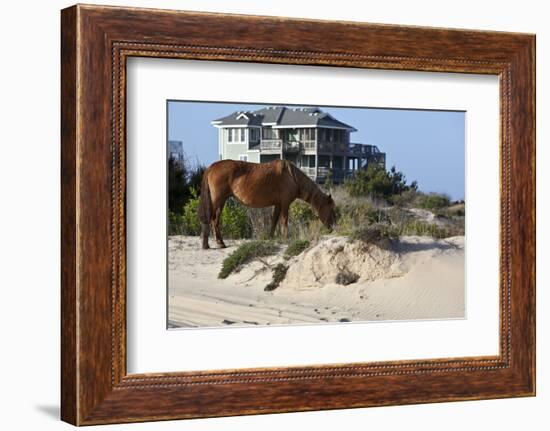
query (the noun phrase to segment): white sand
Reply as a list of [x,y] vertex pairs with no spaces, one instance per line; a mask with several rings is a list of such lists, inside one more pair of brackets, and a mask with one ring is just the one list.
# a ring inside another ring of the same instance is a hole
[[[226,241],[228,248],[201,250],[199,238],[177,236],[169,239],[169,327],[209,327],[229,325],[270,325],[327,322],[453,318],[465,317],[464,264],[464,237],[459,237],[437,240],[421,237],[404,237],[388,251],[374,246],[366,248],[361,244],[348,242],[346,238],[329,237],[287,262],[290,266],[286,278],[275,291],[265,292],[264,287],[271,281],[272,271],[268,266],[283,261],[280,253],[261,262],[253,262],[223,281],[217,278],[223,259],[232,252],[241,241]],[[359,275],[358,282],[346,286],[334,283],[336,274],[344,270]]]

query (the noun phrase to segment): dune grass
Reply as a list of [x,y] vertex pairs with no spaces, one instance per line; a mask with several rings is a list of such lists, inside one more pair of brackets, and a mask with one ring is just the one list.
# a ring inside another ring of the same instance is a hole
[[218,275],[218,278],[223,279],[227,278],[231,273],[237,271],[245,264],[259,257],[262,257],[274,254],[278,250],[278,246],[272,241],[264,241],[258,240],[245,243],[241,245],[234,251],[230,255],[225,258],[222,264],[222,267]]
[[267,291],[271,291],[277,288],[284,279],[286,275],[288,268],[288,266],[287,266],[282,263],[278,263],[273,269],[273,276],[272,280],[269,284],[265,286],[264,290]]
[[298,239],[291,242],[289,244],[285,251],[284,255],[285,259],[289,259],[300,254],[311,245],[309,240]]

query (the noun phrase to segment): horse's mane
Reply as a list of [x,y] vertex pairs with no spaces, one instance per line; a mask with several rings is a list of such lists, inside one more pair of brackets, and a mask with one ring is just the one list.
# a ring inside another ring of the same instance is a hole
[[300,169],[290,161],[284,160],[285,166],[288,170],[298,189],[298,197],[309,203],[318,209],[320,205],[320,198],[325,196],[324,194],[316,182],[315,182]]

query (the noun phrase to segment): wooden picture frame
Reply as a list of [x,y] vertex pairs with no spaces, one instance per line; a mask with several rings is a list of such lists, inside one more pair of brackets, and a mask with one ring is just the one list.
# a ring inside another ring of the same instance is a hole
[[[61,420],[81,425],[360,407],[525,396],[535,395],[535,35],[416,27],[188,12],[79,5],[62,10],[61,42],[62,200],[62,231]],[[126,374],[125,270],[125,63],[130,56],[249,62],[339,66],[381,69],[491,74],[500,76],[501,183],[500,258],[500,355],[494,356],[237,370],[144,374]]]

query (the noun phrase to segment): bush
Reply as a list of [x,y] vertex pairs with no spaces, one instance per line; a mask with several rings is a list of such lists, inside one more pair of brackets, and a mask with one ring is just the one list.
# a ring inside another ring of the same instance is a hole
[[376,208],[371,203],[360,200],[356,202],[353,201],[337,207],[337,224],[335,228],[335,233],[342,235],[347,235],[360,226],[367,226],[375,223],[390,222],[386,211]]
[[198,216],[199,198],[195,189],[191,189],[191,199],[185,204],[181,218],[183,224],[182,229],[182,235],[199,235],[201,231],[200,221]]
[[304,201],[300,200],[296,200],[290,205],[289,212],[289,222],[296,224],[307,224],[312,221],[317,219],[317,215],[310,205]]
[[169,157],[168,164],[168,207],[170,212],[182,215],[184,206],[193,198],[193,190],[199,195],[203,174],[206,169],[203,165],[198,165],[194,167],[189,164],[188,160],[177,161]]
[[173,212],[169,210],[168,217],[168,235],[182,235],[184,234],[183,229],[184,224],[183,221],[183,217],[179,214]]
[[172,158],[169,158],[168,163],[168,207],[170,212],[179,213],[189,197],[189,193],[186,180],[188,175],[187,165],[185,163],[177,161]]
[[359,241],[363,242],[367,244],[380,244],[384,240],[390,240],[397,239],[399,235],[396,230],[393,226],[385,223],[375,223],[368,226],[363,226],[356,229],[351,233],[349,237],[351,241]]
[[450,206],[450,199],[447,195],[435,193],[430,193],[426,194],[419,194],[416,199],[415,204],[420,208],[426,209],[433,210],[444,208]]
[[[251,238],[252,234],[252,227],[248,217],[247,209],[242,205],[233,199],[229,199],[226,204],[222,212],[220,224],[223,237],[235,239]],[[201,226],[198,214],[199,200],[196,189],[192,188],[191,191],[192,197],[184,206],[182,215],[171,214],[169,220],[170,225],[169,230],[169,234],[191,235],[195,236],[200,234],[201,230]]]
[[408,235],[429,236],[437,239],[441,239],[455,236],[464,235],[464,226],[455,224],[451,225],[440,225],[418,220],[416,220],[394,227],[399,236]]
[[222,236],[235,239],[246,238],[252,238],[252,228],[250,224],[246,207],[245,207],[234,199],[230,198],[226,203],[221,216],[221,228]]
[[328,231],[321,222],[312,207],[307,203],[301,200],[296,200],[291,205],[289,209],[289,239],[315,241]]
[[411,206],[416,199],[418,193],[416,189],[411,188],[410,190],[403,191],[402,193],[391,196],[388,199],[390,203],[398,207],[406,207]]
[[256,258],[270,255],[276,252],[277,248],[276,244],[270,241],[252,241],[243,244],[224,259],[221,270],[218,275],[218,278],[223,279],[227,278],[232,272],[237,271],[245,264],[252,261]]
[[287,266],[281,263],[279,263],[274,267],[272,271],[273,275],[272,281],[267,285],[265,286],[264,291],[271,291],[277,288],[284,279],[288,270]]
[[285,252],[285,258],[288,259],[292,257],[296,256],[300,254],[306,249],[308,248],[310,244],[309,240],[298,239],[291,242],[288,246]]
[[350,240],[361,241],[368,244],[379,244],[385,239],[392,240],[397,239],[402,236],[414,235],[419,236],[426,236],[438,239],[464,235],[464,225],[460,223],[455,223],[447,225],[441,225],[418,220],[410,220],[405,222],[393,224],[378,223],[365,227],[356,228],[350,235]]
[[395,165],[388,173],[383,166],[376,165],[369,165],[366,170],[362,169],[355,171],[353,177],[344,183],[345,188],[350,196],[368,196],[372,198],[382,198],[387,199],[392,196],[400,194],[411,189],[416,190],[417,186],[416,181],[407,186],[404,174],[396,170]]

